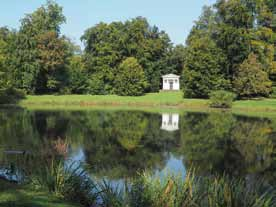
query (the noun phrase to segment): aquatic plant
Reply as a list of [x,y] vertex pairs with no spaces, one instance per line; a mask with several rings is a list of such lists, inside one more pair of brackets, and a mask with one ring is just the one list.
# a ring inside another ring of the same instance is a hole
[[219,207],[276,207],[276,196],[275,191],[264,187],[262,181],[248,183],[246,180],[232,179],[226,176],[216,178],[216,177],[199,178],[195,177],[193,173],[189,172],[184,180],[181,176],[167,176],[164,178],[153,178],[146,174],[141,175],[138,179],[125,186],[123,191],[118,189],[111,185],[105,184],[101,190],[100,197],[104,203],[100,206],[111,207],[137,207],[141,206],[154,207]]
[[70,201],[78,203],[84,206],[91,206],[96,203],[97,195],[97,186],[87,175],[85,171],[80,164],[73,162],[67,165],[65,164],[63,159],[52,159],[49,166],[48,164],[43,165],[33,173],[32,178],[32,184],[36,187],[42,188],[47,190],[57,196]]
[[138,207],[142,206],[149,207],[218,207],[276,207],[276,191],[270,186],[265,186],[263,181],[254,181],[242,179],[231,178],[227,176],[210,176],[204,177],[196,176],[193,171],[188,172],[184,179],[182,176],[170,175],[159,177],[154,177],[147,173],[140,174],[135,178],[119,185],[115,185],[111,182],[105,180],[101,181],[93,181],[86,173],[82,166],[73,162],[65,164],[63,159],[52,159],[50,165],[46,164],[37,171],[33,177],[33,185],[46,189],[50,192],[62,198],[82,205],[86,207]]

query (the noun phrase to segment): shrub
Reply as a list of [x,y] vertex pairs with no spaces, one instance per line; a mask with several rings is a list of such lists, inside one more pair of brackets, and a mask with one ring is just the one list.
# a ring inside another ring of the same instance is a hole
[[109,90],[109,85],[104,83],[103,78],[100,74],[95,74],[91,75],[89,80],[88,81],[88,85],[87,90],[89,94],[94,95],[103,95],[108,94],[108,90],[106,88],[107,86]]
[[209,96],[210,98],[210,107],[215,108],[231,108],[234,100],[236,97],[236,95],[234,93],[226,91],[221,90],[219,91],[215,91],[211,92]]
[[0,104],[12,104],[16,103],[20,100],[25,98],[26,95],[24,91],[22,90],[17,89],[10,87],[6,89],[0,89]]
[[272,92],[270,96],[272,98],[276,98],[276,87],[274,87],[276,86],[272,87]]
[[116,94],[123,96],[139,96],[143,95],[147,86],[146,76],[145,75],[143,69],[135,58],[131,57],[123,61],[120,65],[118,69],[118,72],[115,79],[115,90]]

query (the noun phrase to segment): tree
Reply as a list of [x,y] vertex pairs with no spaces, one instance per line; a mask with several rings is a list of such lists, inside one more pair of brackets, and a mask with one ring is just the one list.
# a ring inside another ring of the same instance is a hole
[[218,48],[213,40],[208,37],[203,38],[195,39],[190,43],[187,49],[185,65],[183,74],[184,96],[192,98],[207,98],[211,91],[216,90],[227,89],[229,86],[229,82],[225,79],[223,74],[221,71],[225,63],[225,57],[223,52]]
[[242,97],[246,97],[251,98],[249,97],[263,96],[267,96],[270,94],[271,90],[272,82],[269,80],[268,75],[265,71],[262,70],[262,66],[258,61],[256,56],[252,52],[247,59],[239,66],[237,73],[233,82],[234,89],[239,96]]
[[150,26],[147,20],[141,17],[139,17],[123,22],[113,22],[109,24],[104,23],[100,23],[94,27],[87,29],[82,38],[85,45],[84,55],[85,67],[89,74],[93,80],[97,79],[97,85],[92,84],[90,87],[92,93],[101,94],[107,94],[114,93],[114,89],[115,77],[117,77],[117,69],[122,61],[129,57],[135,57],[144,70],[148,85],[145,92],[157,92],[160,88],[161,71],[166,67],[166,59],[168,52],[171,47],[171,43],[169,37],[164,31],[160,31],[156,26]]
[[178,74],[178,75],[182,74],[184,67],[186,51],[185,47],[182,45],[177,45],[171,49],[168,53],[166,59],[165,57],[165,62],[161,70],[161,74],[163,75],[172,73],[174,74]]
[[68,86],[70,90],[71,93],[76,94],[83,94],[87,92],[88,88],[88,77],[87,77],[83,61],[81,55],[75,55],[70,58],[68,71],[69,75],[69,81]]
[[230,80],[232,80],[234,75],[237,68],[248,56],[250,52],[250,39],[249,32],[251,28],[253,28],[254,19],[252,13],[252,9],[246,6],[246,1],[234,0],[228,0],[230,1],[222,0],[218,0],[216,4],[214,5],[217,11],[216,17],[217,21],[216,31],[213,37],[217,44],[219,48],[221,48],[226,55],[227,59],[226,58],[225,72]]
[[195,23],[186,41],[187,45],[196,38],[202,38],[206,36],[207,35],[211,37],[213,36],[216,30],[216,27],[218,23],[217,20],[217,15],[213,9],[213,8],[208,6],[204,6],[202,10],[202,13],[198,20]]
[[16,81],[16,86],[25,90],[29,93],[46,93],[59,91],[66,74],[65,71],[68,54],[67,49],[66,42],[63,37],[60,37],[60,25],[66,21],[65,17],[62,13],[62,7],[52,1],[47,1],[46,5],[43,5],[34,12],[25,16],[21,21],[20,29],[15,38],[13,52],[10,59],[12,64],[10,66],[12,69],[14,78]]
[[7,73],[6,63],[7,58],[6,56],[7,40],[7,33],[9,33],[9,30],[6,28],[0,28],[0,89],[6,88],[5,87],[7,83],[6,77]]
[[71,56],[66,39],[63,37],[59,38],[56,32],[50,31],[37,36],[37,44],[38,56],[37,60],[40,66],[39,72],[36,81],[36,93],[46,93],[57,92],[61,90],[66,84],[68,73],[67,75],[66,65],[68,65],[68,57]]
[[115,90],[116,94],[123,96],[138,96],[143,95],[146,87],[147,87],[147,83],[145,75],[142,67],[141,67],[136,59],[132,57],[130,57],[123,61],[119,66],[115,81]]
[[[216,74],[220,74],[230,84],[228,90],[235,90],[234,82],[240,69],[240,66],[248,57],[252,53],[256,54],[261,69],[266,72],[269,78],[274,81],[276,80],[275,44],[275,25],[273,25],[275,6],[272,0],[219,0],[211,7],[204,7],[202,14],[196,22],[187,40],[187,51],[191,51],[194,43],[201,39],[208,37],[210,41],[214,44],[223,56],[221,60],[220,68]],[[186,88],[191,88],[191,91],[202,90],[206,85],[211,86],[213,82],[210,78],[214,76],[208,72],[202,73],[195,73],[196,70],[193,70],[193,74],[190,70],[186,70],[185,75],[195,81],[194,85],[187,86]],[[194,60],[196,63],[198,54],[193,52]],[[187,56],[191,56],[190,52],[186,52]],[[196,97],[201,95],[191,94]],[[207,65],[206,66],[206,70],[210,70]],[[207,77],[199,77],[204,74]],[[216,61],[217,57],[213,57],[215,61]],[[205,62],[207,60],[201,60],[201,62]],[[205,55],[203,51],[201,55]],[[209,57],[209,61],[213,58]],[[203,83],[207,81],[207,85]],[[250,73],[248,77],[250,80]],[[202,79],[205,81],[200,82]]]

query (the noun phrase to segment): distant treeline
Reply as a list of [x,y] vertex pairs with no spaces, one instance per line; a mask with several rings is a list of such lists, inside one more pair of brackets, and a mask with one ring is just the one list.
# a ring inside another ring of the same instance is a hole
[[148,92],[158,92],[161,87],[161,76],[168,73],[174,73],[181,76],[185,97],[207,98],[211,91],[224,90],[235,92],[241,97],[269,96],[273,90],[273,82],[276,76],[276,65],[274,60],[276,21],[274,26],[274,0],[218,0],[212,7],[204,7],[203,12],[193,27],[185,45],[173,45],[167,33],[149,24],[146,18],[138,17],[124,22],[100,23],[86,30],[81,38],[85,46],[84,52],[68,38],[60,33],[60,26],[67,21],[61,7],[53,1],[49,1],[31,14],[24,15],[19,30],[12,30],[6,27],[0,28],[0,89],[15,88],[23,90],[29,94],[107,94],[130,95],[141,95]]

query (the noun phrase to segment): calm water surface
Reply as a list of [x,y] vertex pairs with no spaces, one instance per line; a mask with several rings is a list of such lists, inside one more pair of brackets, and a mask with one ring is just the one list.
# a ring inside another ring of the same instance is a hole
[[192,168],[197,170],[195,174],[205,176],[218,174],[255,179],[260,178],[264,179],[269,183],[275,185],[276,179],[276,119],[237,116],[229,113],[184,113],[180,114],[174,113],[152,113],[129,111],[112,112],[108,111],[83,111],[79,112],[57,111],[35,111],[2,109],[0,113],[0,175],[4,175],[10,179],[16,179],[16,175],[21,175],[20,170],[27,165],[30,169],[39,168],[42,163],[33,160],[48,156],[54,153],[64,154],[64,148],[69,148],[65,156],[72,161],[82,161],[88,168],[88,173],[92,176],[100,179],[104,178],[117,182],[134,177],[139,172],[147,171],[155,175],[159,176],[169,172],[185,176],[186,171]]

